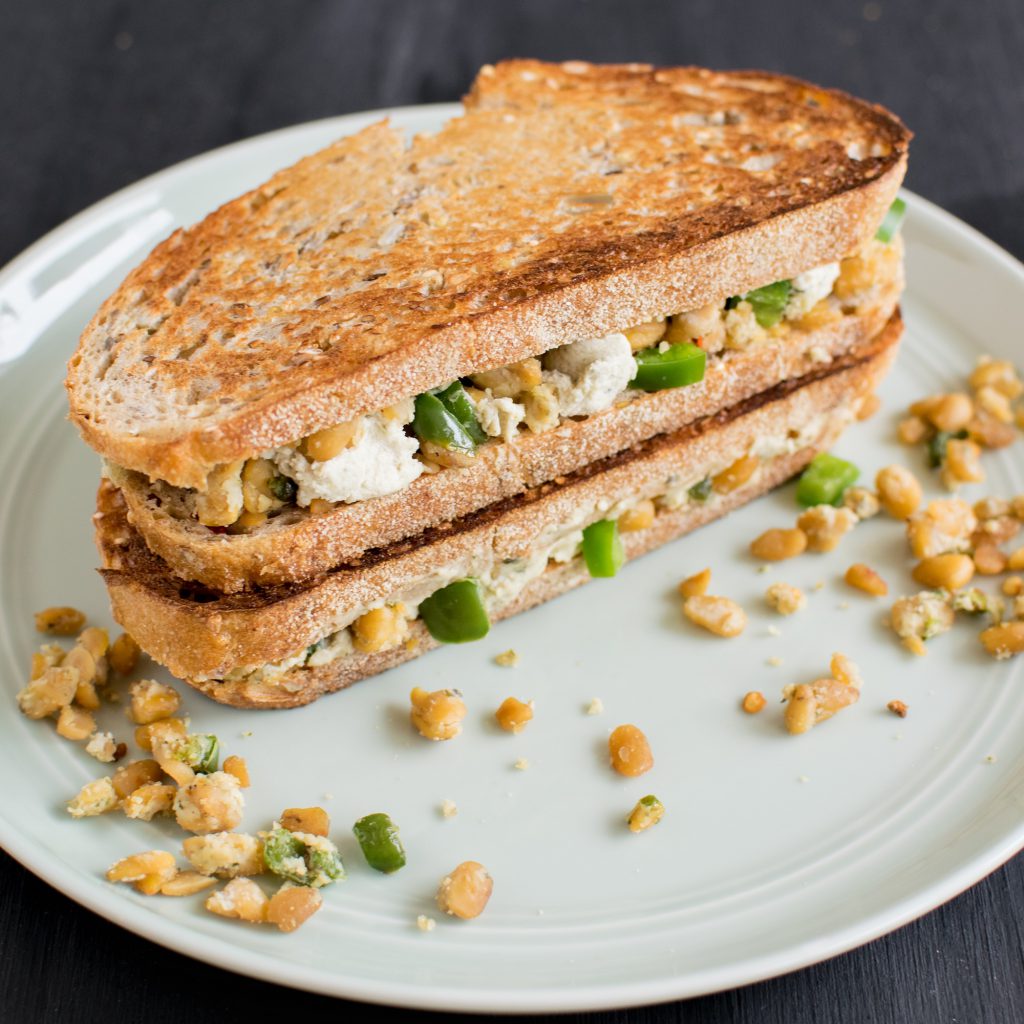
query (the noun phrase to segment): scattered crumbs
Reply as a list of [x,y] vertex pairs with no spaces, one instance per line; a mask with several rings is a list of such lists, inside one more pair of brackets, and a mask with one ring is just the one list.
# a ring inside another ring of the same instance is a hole
[[545,912],[543,909],[538,908],[537,913],[538,916],[544,916]]
[[996,755],[990,754],[985,757],[985,763],[992,764],[996,763],[997,759]]
[[782,665],[782,658],[778,656],[772,656],[766,659],[766,664],[771,667],[778,667]]
[[890,700],[886,706],[889,711],[901,718],[906,718],[908,711],[908,707],[902,700]]
[[121,694],[116,691],[108,690],[105,694],[107,700],[111,703],[116,704],[121,702],[122,698]]
[[825,581],[819,580],[813,585],[812,590],[819,591],[823,590],[825,586]]
[[850,606],[847,601],[842,601],[838,603],[837,608],[840,610],[847,610]]
[[436,921],[432,918],[422,914],[417,916],[416,923],[419,930],[425,932],[430,932],[434,930],[436,926]]
[[604,710],[603,701],[598,697],[594,697],[586,707],[586,714],[591,715],[596,715],[601,714]]
[[449,799],[445,799],[440,806],[440,814],[446,819],[454,818],[458,813],[458,809],[454,801]]
[[495,663],[502,667],[515,667],[519,662],[520,658],[517,652],[513,649],[509,649],[496,655],[494,658]]
[[777,637],[781,635],[781,632],[779,628],[773,625],[767,627],[767,634],[774,637]]
[[797,781],[801,783],[806,783],[810,781],[809,777],[805,775],[799,775]]
[[769,570],[769,564],[760,564],[756,570],[758,574],[766,574]]
[[893,740],[896,741],[900,741],[904,738],[902,733],[897,733],[893,735]]
[[524,758],[520,758],[515,761],[513,767],[518,770],[524,771],[529,768],[529,761]]
[[253,730],[247,730],[240,733],[241,738],[249,738],[253,736]]
[[334,799],[334,794],[330,792],[326,792],[323,794],[323,798],[326,802]]

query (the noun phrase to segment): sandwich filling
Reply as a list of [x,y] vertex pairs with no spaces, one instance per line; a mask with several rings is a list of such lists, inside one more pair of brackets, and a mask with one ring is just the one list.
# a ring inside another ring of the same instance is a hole
[[880,234],[854,255],[729,299],[598,337],[577,340],[514,364],[476,373],[447,386],[354,420],[326,428],[298,441],[215,469],[204,492],[168,488],[175,500],[166,506],[216,532],[249,533],[287,509],[301,508],[318,515],[338,503],[354,503],[398,492],[423,474],[471,464],[482,446],[514,443],[519,434],[549,431],[567,418],[585,418],[617,405],[643,399],[644,393],[697,383],[703,378],[706,360],[728,352],[784,343],[792,332],[810,332],[874,309],[891,295],[901,276],[902,245],[894,230]]
[[[474,592],[461,597],[478,603],[467,612],[481,622],[485,633],[489,619],[516,600],[528,584],[550,567],[584,560],[593,575],[594,567],[586,549],[588,532],[593,525],[614,524],[613,533],[651,528],[660,512],[674,511],[688,505],[712,506],[734,490],[757,483],[758,476],[774,460],[817,444],[825,428],[842,429],[853,420],[861,401],[854,396],[841,406],[813,416],[800,425],[779,433],[757,438],[738,459],[730,457],[702,467],[700,474],[672,474],[654,495],[616,500],[604,499],[578,507],[572,517],[541,532],[528,556],[503,560],[490,553],[475,558],[472,564],[455,564],[442,567],[382,601],[349,610],[328,634],[277,663],[237,668],[222,677],[223,681],[299,689],[306,684],[292,671],[299,668],[316,668],[353,654],[380,652],[413,642],[409,626],[419,618],[437,639],[453,639],[438,634],[431,607],[440,593],[472,582]],[[458,639],[477,639],[466,634]],[[197,677],[197,681],[206,681],[211,677]]]

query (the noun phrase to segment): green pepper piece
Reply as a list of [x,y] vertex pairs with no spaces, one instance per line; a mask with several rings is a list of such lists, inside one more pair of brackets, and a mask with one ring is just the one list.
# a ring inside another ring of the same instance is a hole
[[900,198],[896,198],[889,208],[875,235],[875,239],[887,244],[891,242],[893,238],[899,230],[906,213],[906,202]]
[[711,495],[713,490],[712,477],[708,476],[688,489],[688,494],[694,500],[700,502],[706,502]]
[[480,639],[488,633],[490,624],[477,581],[473,579],[465,579],[454,582],[430,595],[419,605],[419,616],[434,639],[446,643],[461,643]]
[[275,475],[268,480],[268,488],[274,497],[285,503],[291,503],[295,500],[298,488],[295,482],[287,476],[281,475]]
[[928,463],[931,468],[938,468],[944,464],[946,457],[948,442],[953,439],[967,439],[969,435],[965,428],[955,432],[939,431],[927,442]]
[[422,441],[434,442],[444,448],[469,453],[475,452],[475,442],[461,422],[435,394],[425,393],[415,398],[415,411],[412,428]]
[[797,486],[796,499],[800,505],[807,507],[823,504],[838,505],[844,493],[859,477],[859,469],[854,465],[829,453],[819,453],[811,462],[801,475]]
[[364,816],[353,825],[353,832],[370,867],[384,873],[393,873],[406,865],[406,855],[399,836],[399,830],[387,813],[374,813]]
[[590,576],[596,578],[605,578],[614,577],[625,562],[625,553],[616,520],[603,520],[592,524],[583,530],[582,552]]
[[768,328],[775,326],[781,319],[792,292],[792,286],[790,280],[781,280],[746,293],[743,298],[751,304],[756,320],[761,327]]
[[475,407],[460,381],[455,381],[445,389],[434,392],[436,396],[448,410],[459,422],[473,441],[477,444],[481,444],[488,440],[488,436],[481,426],[477,417]]
[[211,734],[190,734],[185,743],[177,752],[176,756],[195,771],[202,774],[209,774],[217,771],[219,758],[219,742],[216,736]]
[[670,345],[663,353],[657,346],[636,352],[637,373],[628,387],[648,392],[652,392],[684,386],[698,382],[704,378],[707,354],[698,346],[691,342]]
[[268,833],[260,833],[264,840],[263,856],[266,867],[273,873],[296,884],[320,888],[345,877],[344,866],[334,844],[324,837],[308,837],[309,842],[287,829],[279,826]]

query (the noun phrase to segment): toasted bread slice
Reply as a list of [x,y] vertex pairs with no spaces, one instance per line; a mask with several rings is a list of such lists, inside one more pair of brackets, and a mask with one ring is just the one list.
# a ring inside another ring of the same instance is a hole
[[[786,383],[739,406],[591,465],[562,482],[547,484],[423,536],[370,553],[357,565],[342,567],[306,586],[282,586],[255,593],[222,595],[181,583],[148,548],[129,525],[120,493],[106,480],[100,488],[96,521],[97,539],[115,617],[156,660],[225,702],[272,706],[300,703],[400,661],[432,646],[417,620],[412,623],[409,643],[375,655],[349,653],[318,669],[295,668],[257,684],[240,673],[285,660],[345,628],[369,608],[415,603],[454,578],[483,577],[500,565],[543,556],[556,538],[611,514],[625,502],[656,498],[661,507],[649,528],[625,535],[628,554],[637,555],[721,514],[798,471],[817,451],[830,446],[856,413],[863,396],[872,391],[893,360],[903,325],[895,315],[872,346],[811,377]],[[491,611],[497,619],[562,592],[586,578],[577,557],[568,556],[568,565],[544,572]],[[754,454],[761,467],[746,483],[705,503],[664,501],[669,494]],[[268,691],[264,700],[253,695],[260,687]]]
[[401,133],[384,122],[332,144],[158,245],[102,307],[84,333],[66,377],[72,419],[88,443],[113,463],[178,486],[203,489],[212,469],[394,403],[474,371],[503,366],[575,339],[597,336],[746,291],[847,255],[872,236],[904,175],[909,133],[891,113],[848,96],[775,74],[513,61],[481,72],[462,116],[407,146]]
[[521,433],[514,442],[482,446],[471,466],[447,468],[434,475],[422,476],[397,493],[352,504],[340,504],[317,516],[294,506],[247,535],[212,531],[194,520],[181,491],[113,465],[106,472],[124,495],[132,525],[173,574],[226,593],[306,580],[362,555],[369,547],[381,547],[464,516],[625,449],[657,434],[674,432],[690,421],[712,416],[784,381],[807,373],[870,343],[895,311],[902,279],[890,281],[881,304],[815,330],[795,330],[785,341],[747,351],[733,351],[709,360],[705,380],[697,386],[654,393],[579,420],[568,419],[544,434]]

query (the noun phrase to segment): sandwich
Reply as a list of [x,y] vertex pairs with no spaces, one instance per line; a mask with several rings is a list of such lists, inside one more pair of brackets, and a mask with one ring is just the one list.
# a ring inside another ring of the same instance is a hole
[[780,75],[512,61],[481,70],[459,118],[410,142],[385,122],[338,141],[160,244],[95,315],[68,367],[71,419],[106,462],[95,524],[114,615],[150,654],[212,697],[240,706],[297,705],[443,643],[475,639],[495,620],[555,596],[735,507],[791,476],[838,437],[894,358],[901,329],[902,248],[897,228],[909,132],[882,108]]

